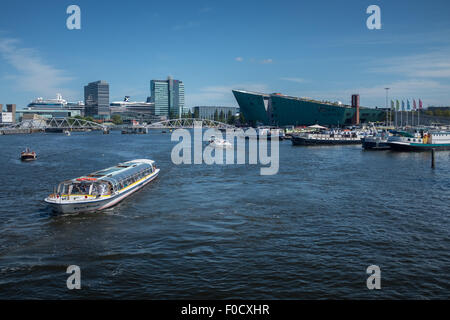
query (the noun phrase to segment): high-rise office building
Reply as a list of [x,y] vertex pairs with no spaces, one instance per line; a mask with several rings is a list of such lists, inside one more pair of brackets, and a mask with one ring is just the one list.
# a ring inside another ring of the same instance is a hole
[[84,87],[85,111],[85,115],[104,119],[110,117],[109,94],[109,85],[106,81],[100,80],[101,81],[92,82],[85,86]]
[[151,80],[150,85],[150,90],[151,96],[150,101],[155,103],[155,115],[160,116],[164,116],[172,118],[177,118],[185,112],[184,103],[185,103],[184,98],[185,93],[184,86],[183,82],[179,80],[175,80],[170,77],[166,80]]

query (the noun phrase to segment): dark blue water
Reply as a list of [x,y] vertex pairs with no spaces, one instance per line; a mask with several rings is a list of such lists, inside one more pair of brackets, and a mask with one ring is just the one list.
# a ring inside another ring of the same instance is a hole
[[[60,134],[37,134],[0,137],[0,298],[142,298],[146,299],[187,298],[253,298],[257,299],[384,298],[450,298],[450,209],[450,152],[437,152],[436,170],[430,169],[430,153],[363,152],[360,146],[326,147],[293,147],[288,140],[280,144],[280,172],[273,176],[260,176],[259,165],[210,166],[204,165],[173,165],[169,157],[174,143],[170,141],[170,135],[154,132],[147,135],[121,135],[117,132],[107,135],[94,133],[74,133],[70,138]],[[144,189],[113,208],[103,212],[64,216],[53,216],[43,201],[58,182],[136,158],[155,159],[161,169],[160,177]],[[65,270],[70,264],[81,267],[81,290],[67,290]],[[381,268],[381,290],[368,290],[366,268],[373,263]],[[36,150],[40,157],[35,163],[20,163],[18,155],[27,145]]]

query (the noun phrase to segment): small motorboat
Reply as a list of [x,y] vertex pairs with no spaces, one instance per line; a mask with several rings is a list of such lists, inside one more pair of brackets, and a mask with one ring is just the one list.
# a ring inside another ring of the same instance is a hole
[[232,145],[229,141],[222,139],[217,138],[214,136],[213,135],[209,141],[209,145],[216,148],[231,148],[232,146]]
[[70,136],[71,134],[69,130],[65,130],[64,133],[66,136]]
[[21,157],[20,157],[22,161],[31,161],[36,160],[37,156],[35,152],[30,150],[28,147],[25,151],[21,152]]

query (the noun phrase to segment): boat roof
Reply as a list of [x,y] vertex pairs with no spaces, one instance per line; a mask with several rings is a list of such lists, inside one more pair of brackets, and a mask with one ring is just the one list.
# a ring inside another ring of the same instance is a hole
[[150,167],[155,163],[153,160],[145,159],[137,159],[117,164],[116,166],[111,167],[97,171],[88,175],[73,179],[72,181],[77,181],[77,179],[90,178],[95,178],[97,182],[100,180],[113,182],[117,182],[122,180],[137,173]]

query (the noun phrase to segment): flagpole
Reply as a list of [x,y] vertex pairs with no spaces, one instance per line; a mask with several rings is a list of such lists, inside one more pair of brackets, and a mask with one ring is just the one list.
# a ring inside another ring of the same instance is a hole
[[403,125],[403,108],[401,111],[401,122],[400,126],[402,129]]

